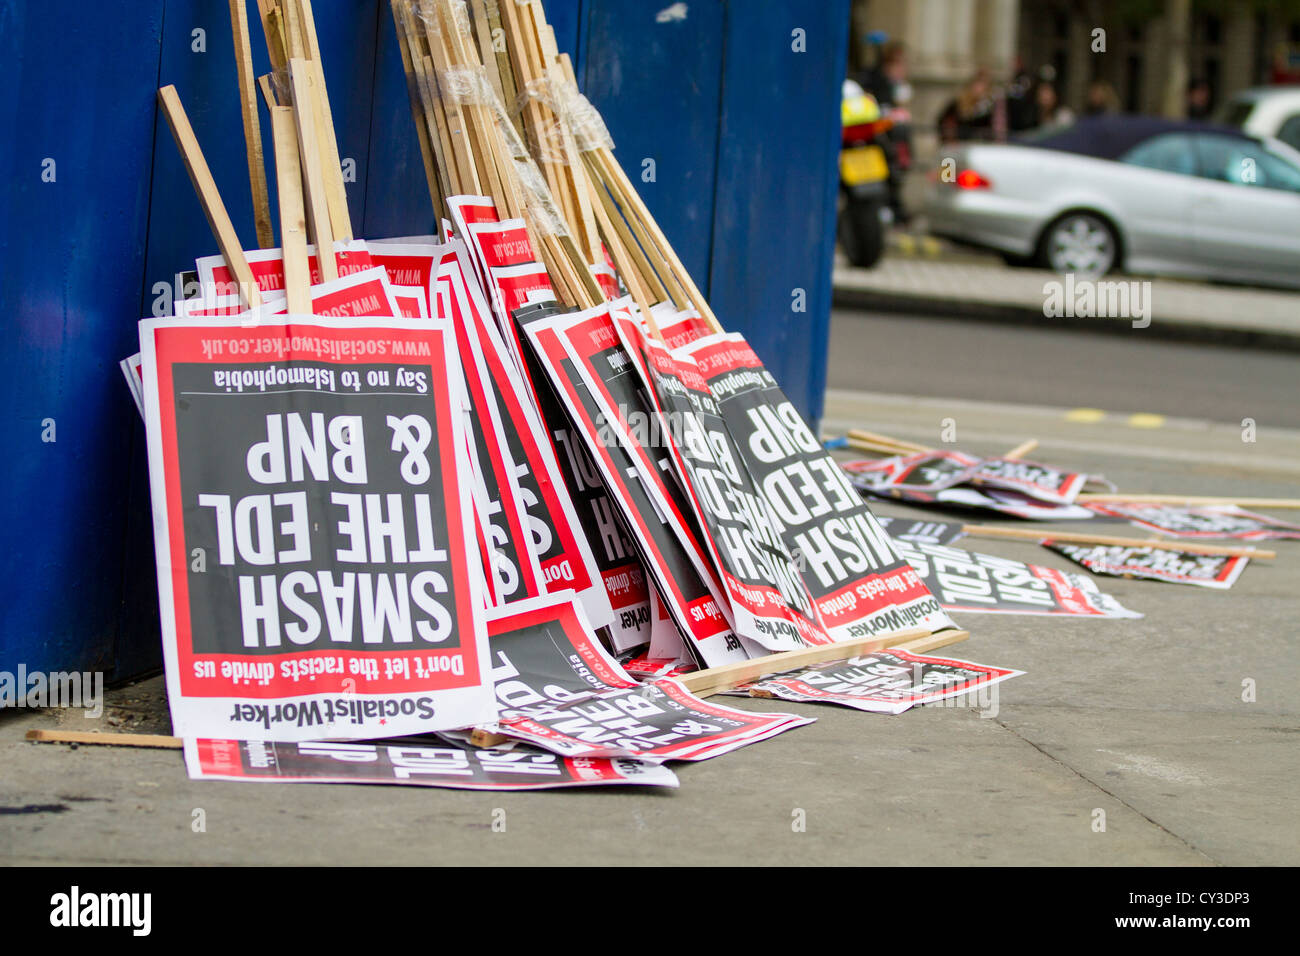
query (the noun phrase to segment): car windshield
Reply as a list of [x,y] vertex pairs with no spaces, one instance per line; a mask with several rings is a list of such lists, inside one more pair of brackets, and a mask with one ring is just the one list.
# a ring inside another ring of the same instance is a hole
[[1250,99],[1236,99],[1225,104],[1215,114],[1215,121],[1224,125],[1241,129],[1250,115],[1255,105],[1254,101]]

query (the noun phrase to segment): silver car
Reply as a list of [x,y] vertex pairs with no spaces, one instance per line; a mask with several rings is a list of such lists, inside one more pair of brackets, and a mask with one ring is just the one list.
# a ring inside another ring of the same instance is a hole
[[1033,262],[1059,272],[1094,277],[1121,266],[1128,271],[1300,287],[1300,153],[1277,141],[1253,137],[1227,127],[1141,117],[1109,116],[1089,119],[1012,144],[967,143],[941,150],[939,175],[931,185],[926,210],[934,234],[1000,251],[1010,262]]

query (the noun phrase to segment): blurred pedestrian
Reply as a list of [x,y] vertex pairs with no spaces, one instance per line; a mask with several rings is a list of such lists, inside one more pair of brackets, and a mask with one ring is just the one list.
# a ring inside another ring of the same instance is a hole
[[1033,96],[1035,111],[1035,127],[1042,128],[1068,125],[1075,120],[1074,112],[1060,103],[1055,85],[1051,82],[1041,81],[1035,85]]
[[1209,84],[1204,77],[1197,76],[1189,79],[1186,95],[1186,115],[1189,120],[1203,120],[1208,118],[1211,112],[1211,93]]
[[1087,89],[1083,111],[1084,116],[1093,116],[1120,112],[1119,98],[1112,85],[1103,79],[1092,80]]
[[962,88],[954,100],[949,103],[940,116],[939,123],[940,138],[944,142],[969,141],[992,141],[997,139],[996,116],[998,110],[988,71],[982,68]]

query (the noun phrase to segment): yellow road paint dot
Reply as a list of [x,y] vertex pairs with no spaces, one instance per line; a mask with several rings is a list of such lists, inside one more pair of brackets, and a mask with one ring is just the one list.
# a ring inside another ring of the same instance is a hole
[[1067,421],[1083,423],[1094,423],[1102,421],[1106,416],[1106,412],[1103,410],[1090,408],[1077,408],[1067,412],[1064,417]]
[[923,253],[928,257],[937,257],[942,252],[942,247],[938,240],[930,236],[923,236],[921,239],[921,245]]
[[1137,413],[1129,416],[1127,422],[1130,427],[1137,428],[1144,428],[1148,429],[1161,427],[1165,422],[1165,416],[1151,413]]
[[898,245],[901,252],[906,255],[914,255],[916,251],[916,240],[910,235],[905,233],[898,236]]

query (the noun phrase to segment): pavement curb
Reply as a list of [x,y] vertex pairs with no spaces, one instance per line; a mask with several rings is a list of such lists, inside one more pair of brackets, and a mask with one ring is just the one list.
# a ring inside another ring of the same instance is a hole
[[959,299],[947,296],[903,293],[848,287],[836,284],[833,288],[832,302],[834,306],[860,308],[934,318],[958,318],[1008,325],[1031,325],[1041,328],[1061,328],[1114,335],[1139,334],[1168,340],[1230,345],[1236,347],[1300,352],[1300,330],[1295,334],[1256,327],[1227,325],[1191,319],[1154,316],[1146,328],[1134,328],[1130,320],[1092,317],[1045,317],[1041,309],[1018,304]]

